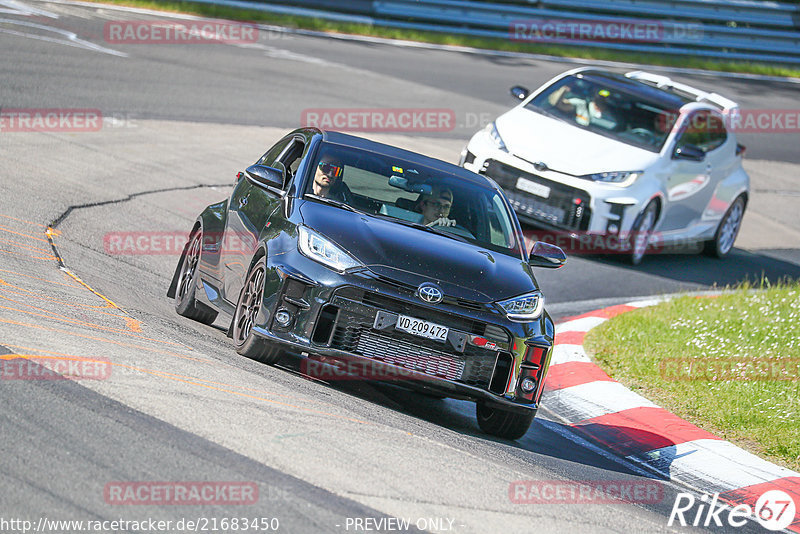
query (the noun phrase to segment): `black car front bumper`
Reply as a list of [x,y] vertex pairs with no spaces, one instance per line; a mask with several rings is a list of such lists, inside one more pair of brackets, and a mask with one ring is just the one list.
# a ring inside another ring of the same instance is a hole
[[[536,410],[552,351],[554,332],[553,323],[546,313],[538,320],[528,323],[515,323],[507,320],[494,305],[448,299],[435,306],[424,303],[414,296],[414,289],[377,276],[367,269],[336,273],[296,253],[278,255],[268,262],[268,286],[258,324],[253,331],[260,337],[317,362],[334,365],[339,371],[326,377],[345,379],[340,370],[355,371],[364,379],[398,383],[414,389],[431,390],[451,397],[479,401],[499,408]],[[446,326],[449,330],[446,341],[437,341],[402,332],[395,327],[399,313]],[[525,376],[535,380],[536,386],[533,391],[521,391],[520,383]],[[288,324],[281,325],[274,317],[279,310],[290,317]]]

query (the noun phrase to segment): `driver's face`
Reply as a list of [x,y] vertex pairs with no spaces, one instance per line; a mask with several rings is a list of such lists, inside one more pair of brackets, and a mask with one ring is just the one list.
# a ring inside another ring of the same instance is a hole
[[340,167],[335,163],[324,161],[317,167],[314,180],[317,185],[324,188],[328,188],[335,184],[338,179],[335,175],[336,169]]

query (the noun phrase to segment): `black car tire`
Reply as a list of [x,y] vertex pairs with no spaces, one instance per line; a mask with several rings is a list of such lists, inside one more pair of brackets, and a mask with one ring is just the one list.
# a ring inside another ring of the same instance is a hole
[[254,334],[253,327],[257,316],[263,303],[264,285],[266,274],[266,259],[263,255],[250,269],[236,306],[231,330],[234,343],[237,353],[257,361],[271,365],[277,363],[282,354],[281,348],[270,343]]
[[181,257],[178,282],[175,292],[175,311],[180,315],[208,325],[212,324],[219,313],[203,303],[196,301],[195,294],[197,283],[197,270],[202,244],[202,231],[198,228],[190,236],[186,251]]
[[480,428],[488,434],[511,440],[515,440],[520,438],[526,434],[535,416],[535,411],[531,410],[517,411],[504,410],[492,407],[482,403],[476,403],[476,417]]
[[658,208],[655,202],[651,201],[639,215],[636,219],[630,233],[630,242],[631,250],[628,259],[632,265],[637,266],[643,261],[649,242],[649,238],[655,225]]
[[743,196],[739,196],[730,206],[721,221],[717,229],[713,240],[706,241],[704,245],[704,253],[710,256],[722,259],[729,255],[734,243],[740,229],[745,209],[745,202]]

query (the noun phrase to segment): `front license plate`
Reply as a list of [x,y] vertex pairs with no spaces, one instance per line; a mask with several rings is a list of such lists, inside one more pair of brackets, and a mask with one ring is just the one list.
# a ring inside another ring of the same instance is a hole
[[399,314],[396,325],[397,329],[414,335],[442,342],[446,341],[449,329],[440,325],[412,317]]
[[549,198],[551,190],[550,188],[546,186],[524,178],[520,177],[517,182],[516,187],[518,189],[535,195],[544,198]]

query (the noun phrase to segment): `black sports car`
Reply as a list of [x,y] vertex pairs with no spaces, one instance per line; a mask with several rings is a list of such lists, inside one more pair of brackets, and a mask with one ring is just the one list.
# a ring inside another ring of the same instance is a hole
[[552,351],[555,330],[530,267],[560,267],[567,259],[559,248],[536,242],[529,257],[517,218],[500,188],[490,179],[435,159],[345,134],[308,128],[292,131],[238,177],[231,197],[205,209],[194,224],[168,291],[179,314],[209,324],[222,312],[231,319],[228,333],[239,353],[266,363],[275,363],[285,351],[303,356],[309,370],[336,368],[366,379],[394,382],[429,394],[476,401],[478,425],[487,433],[516,440],[527,431],[536,413]]

